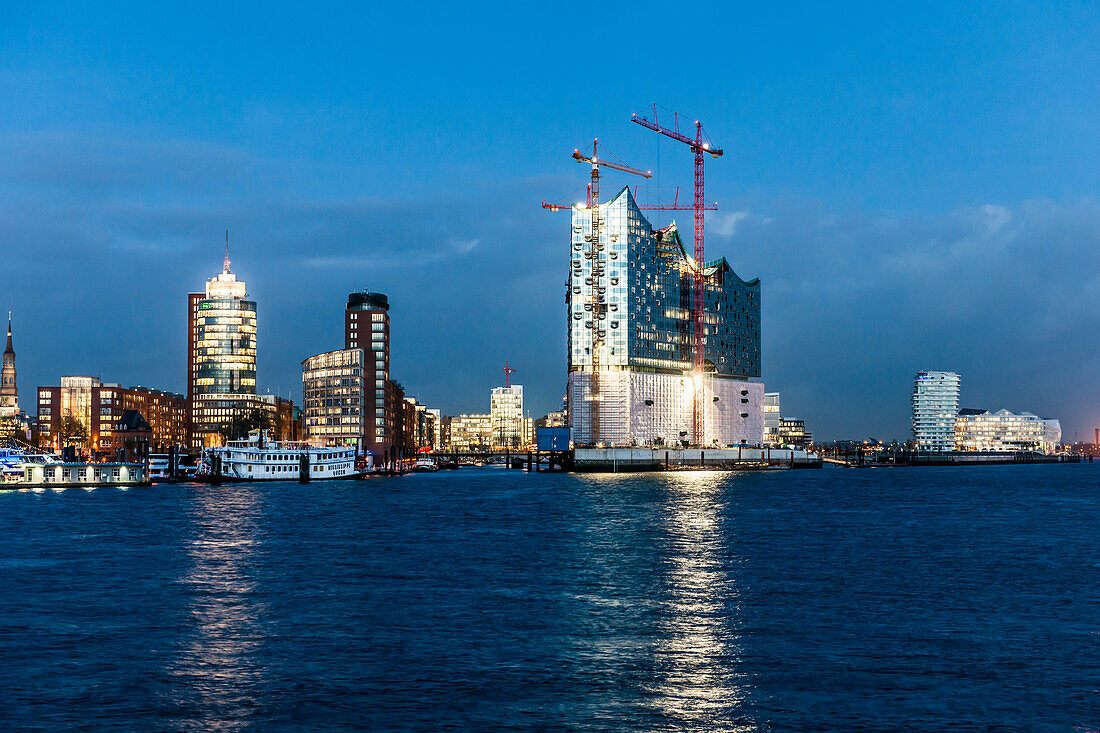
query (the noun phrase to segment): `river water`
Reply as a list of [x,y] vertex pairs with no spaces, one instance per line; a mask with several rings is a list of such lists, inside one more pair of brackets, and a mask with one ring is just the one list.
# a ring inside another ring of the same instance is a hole
[[407,730],[1100,731],[1100,465],[1072,465],[611,475],[530,474],[493,467],[365,481],[0,492],[0,730],[235,731]]

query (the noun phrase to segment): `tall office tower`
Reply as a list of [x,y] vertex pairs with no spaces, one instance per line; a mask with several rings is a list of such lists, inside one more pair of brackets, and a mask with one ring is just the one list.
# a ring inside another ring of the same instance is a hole
[[[599,206],[599,252],[592,252],[592,212],[581,204],[572,209],[571,257],[568,301],[569,367],[568,410],[574,441],[580,445],[671,445],[693,437],[696,394],[702,399],[703,445],[760,445],[763,439],[763,385],[760,378],[760,280],[744,281],[736,275],[724,258],[697,264],[684,246],[675,224],[655,231],[625,187],[613,199]],[[691,315],[696,267],[701,267],[705,282],[704,313],[704,372],[693,373],[693,324]],[[598,257],[601,273],[593,277],[593,257]],[[600,351],[596,360],[592,351],[598,342]]]
[[404,394],[390,379],[390,327],[388,298],[385,294],[364,291],[349,293],[345,313],[345,349],[363,349],[362,370],[363,398],[362,420],[366,432],[363,448],[378,457],[395,443],[395,431],[400,430],[403,411]]
[[19,412],[18,401],[17,376],[12,336],[11,315],[9,311],[6,348],[3,353],[3,364],[0,370],[0,417],[15,417]]
[[270,411],[270,406],[256,395],[256,342],[257,308],[255,301],[246,300],[246,285],[231,273],[228,246],[222,273],[207,281],[204,292],[188,294],[188,399],[191,405],[191,422],[189,428],[189,442],[194,447],[217,445],[222,442],[221,432],[236,419],[258,409]]
[[960,377],[956,372],[927,370],[918,372],[915,377],[911,402],[913,434],[918,450],[933,451],[950,451],[954,449],[956,424],[959,408]]

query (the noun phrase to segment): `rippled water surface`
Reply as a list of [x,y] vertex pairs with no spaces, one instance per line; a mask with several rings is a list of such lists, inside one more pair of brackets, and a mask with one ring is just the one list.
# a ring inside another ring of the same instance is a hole
[[565,476],[486,468],[367,481],[0,493],[0,730],[236,731],[395,730],[1094,731],[1100,725],[1100,466],[1086,465]]

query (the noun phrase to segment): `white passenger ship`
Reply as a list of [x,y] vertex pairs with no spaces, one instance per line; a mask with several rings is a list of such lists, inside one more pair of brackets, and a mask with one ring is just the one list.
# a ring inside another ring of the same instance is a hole
[[221,459],[221,479],[225,481],[258,481],[299,480],[303,454],[308,460],[309,480],[339,479],[358,478],[361,474],[356,468],[355,449],[342,447],[320,448],[301,442],[273,442],[264,437],[253,435],[247,441],[229,441],[225,447],[206,449],[195,478],[202,480],[213,479],[214,459]]

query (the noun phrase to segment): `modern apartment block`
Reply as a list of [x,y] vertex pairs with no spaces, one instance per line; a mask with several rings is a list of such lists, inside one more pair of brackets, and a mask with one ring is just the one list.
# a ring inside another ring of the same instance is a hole
[[[675,224],[655,231],[626,187],[598,209],[598,244],[593,241],[592,210],[580,204],[572,209],[569,280],[567,293],[569,366],[568,409],[574,440],[578,445],[667,445],[693,435],[696,394],[702,396],[703,444],[725,446],[741,444],[760,445],[763,440],[763,385],[760,378],[760,280],[745,281],[736,275],[724,258],[697,264],[685,246]],[[704,373],[693,374],[693,330],[692,309],[696,269],[704,276]]]
[[[97,377],[70,376],[61,378],[59,387],[38,387],[37,411],[40,439],[43,445],[58,451],[67,444],[79,444],[91,453],[109,455],[121,447],[120,425],[126,412],[132,411],[140,414],[149,427],[151,448],[166,450],[169,446],[186,446],[188,415],[188,403],[183,395],[141,387],[124,387],[116,383],[104,383]],[[75,424],[81,426],[74,437]]]
[[925,370],[915,374],[913,392],[911,397],[913,434],[918,450],[943,452],[954,450],[956,421],[959,409],[960,376],[954,372],[947,371]]
[[191,407],[189,437],[190,446],[198,448],[222,444],[222,430],[241,416],[266,407],[257,397],[256,382],[256,344],[257,310],[256,301],[246,300],[246,286],[230,270],[230,263],[227,250],[222,273],[207,281],[204,292],[188,294],[188,399]]

